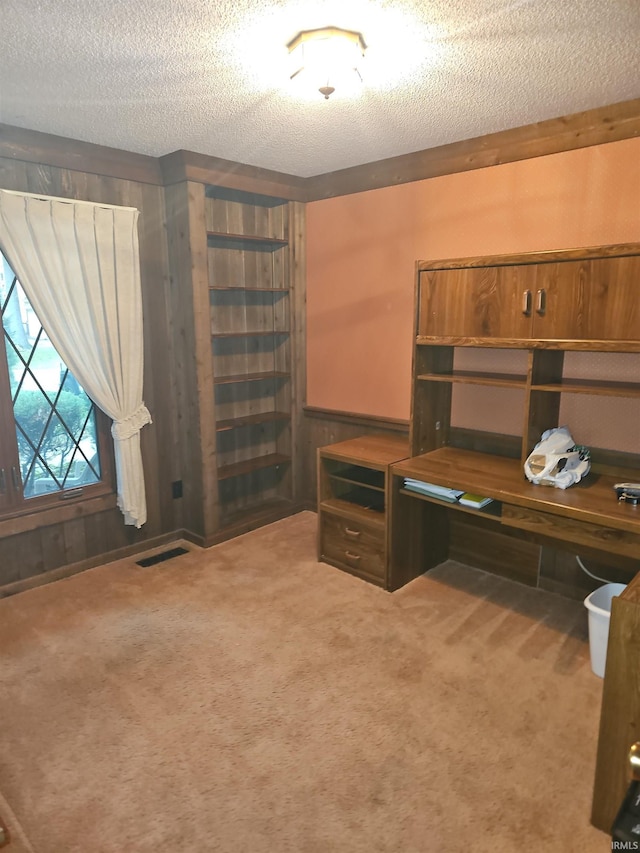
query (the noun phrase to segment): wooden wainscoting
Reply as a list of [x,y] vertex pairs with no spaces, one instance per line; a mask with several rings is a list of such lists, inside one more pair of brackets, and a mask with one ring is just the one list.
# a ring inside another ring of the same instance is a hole
[[[37,570],[33,574],[18,579],[0,585],[0,599],[55,581],[62,579],[109,562],[146,552],[170,543],[187,539],[183,531],[175,531],[154,538],[142,539],[133,528],[128,528],[132,544],[115,549],[109,547],[107,538],[110,520],[88,515],[85,525],[78,523],[39,528],[34,535],[27,538],[24,534],[2,542],[2,549],[7,544],[7,555],[16,566],[25,565]],[[88,554],[87,543],[92,543],[97,550],[95,555],[74,561],[74,554]],[[111,529],[117,529],[122,525],[115,510],[111,518]],[[106,532],[97,538],[90,535],[93,529]]]
[[[137,208],[140,212],[139,235],[145,345],[144,398],[154,420],[141,431],[141,444],[146,483],[148,521],[140,530],[124,525],[122,515],[116,507],[114,496],[82,506],[66,503],[40,514],[3,521],[0,527],[0,588],[46,574],[62,567],[100,563],[125,548],[144,549],[146,544],[183,527],[181,501],[172,498],[172,482],[181,479],[178,454],[174,451],[179,441],[178,411],[175,395],[175,376],[168,310],[168,254],[164,208],[164,189],[152,182],[154,174],[147,161],[123,154],[123,170],[139,175],[139,179],[102,176],[85,171],[31,161],[18,151],[15,157],[0,157],[0,186],[7,189]],[[81,163],[85,148],[79,144],[74,162]],[[47,150],[38,155],[39,148],[33,156],[54,158],[55,152]],[[103,168],[113,166],[110,160]]]

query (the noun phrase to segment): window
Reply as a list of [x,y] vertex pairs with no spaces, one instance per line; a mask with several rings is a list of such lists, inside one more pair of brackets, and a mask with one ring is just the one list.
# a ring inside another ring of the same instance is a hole
[[0,308],[5,346],[0,348],[0,511],[11,512],[34,509],[65,499],[84,497],[111,491],[111,456],[109,448],[107,419],[95,406],[62,361],[46,335],[21,286],[4,256],[0,252]]

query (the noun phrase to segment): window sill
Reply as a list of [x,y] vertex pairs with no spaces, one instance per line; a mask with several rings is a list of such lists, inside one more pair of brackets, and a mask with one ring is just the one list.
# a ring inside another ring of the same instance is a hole
[[116,494],[111,493],[91,498],[79,498],[74,501],[65,502],[60,505],[28,511],[23,511],[21,514],[0,519],[0,538],[28,532],[43,527],[66,522],[79,518],[113,509],[117,506]]

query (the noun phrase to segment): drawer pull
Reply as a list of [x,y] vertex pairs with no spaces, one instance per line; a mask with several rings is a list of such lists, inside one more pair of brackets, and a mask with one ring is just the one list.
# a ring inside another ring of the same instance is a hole
[[531,290],[524,290],[522,296],[522,312],[526,317],[531,315]]
[[536,302],[536,311],[540,316],[544,316],[546,312],[546,289],[540,289],[537,291]]
[[348,561],[354,562],[356,563],[360,561],[361,557],[362,556],[358,555],[352,553],[346,550],[345,555],[345,556]]
[[355,539],[359,538],[361,535],[361,531],[352,529],[348,527],[345,527],[344,529],[346,536]]

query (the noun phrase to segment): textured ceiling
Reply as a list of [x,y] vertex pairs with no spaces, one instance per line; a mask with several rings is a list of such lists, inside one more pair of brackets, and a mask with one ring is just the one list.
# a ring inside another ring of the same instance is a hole
[[[1,0],[0,122],[157,156],[184,149],[306,177],[640,97],[640,0],[327,0],[48,0]],[[363,84],[357,96],[344,97],[339,90],[326,102],[316,91],[303,98],[288,80],[286,43],[299,31],[330,25],[362,31],[368,47]]]

